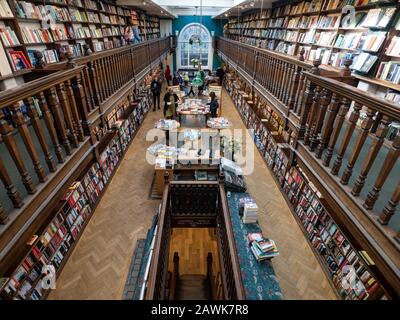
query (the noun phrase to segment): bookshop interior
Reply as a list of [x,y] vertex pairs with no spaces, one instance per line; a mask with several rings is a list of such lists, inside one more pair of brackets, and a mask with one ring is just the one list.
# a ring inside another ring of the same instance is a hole
[[400,86],[400,0],[0,0],[0,300],[396,300],[400,298]]

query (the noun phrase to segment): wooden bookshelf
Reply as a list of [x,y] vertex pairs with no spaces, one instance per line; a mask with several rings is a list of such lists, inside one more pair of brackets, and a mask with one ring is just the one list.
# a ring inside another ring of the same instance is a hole
[[[305,49],[305,60],[311,61],[318,58],[322,60],[323,67],[328,66],[336,70],[340,68],[346,59],[353,59],[352,67],[355,76],[360,80],[373,79],[368,82],[378,86],[386,93],[394,89],[399,95],[400,102],[399,77],[391,76],[393,81],[377,78],[381,62],[391,62],[395,65],[399,60],[399,76],[400,70],[399,46],[391,46],[396,49],[394,54],[385,54],[392,40],[397,42],[397,36],[400,46],[400,3],[394,0],[384,1],[354,0],[350,1],[336,0],[307,0],[296,2],[290,5],[278,6],[271,9],[253,11],[240,17],[235,17],[229,20],[224,29],[225,37],[252,45],[294,56],[298,56],[301,50]],[[348,13],[342,14],[342,7],[347,4],[355,6],[356,21],[354,25],[348,23]],[[397,76],[397,66],[395,72]]]
[[[132,13],[128,7],[120,6],[108,1],[98,0],[28,0],[22,1],[0,0],[0,30],[7,31],[7,37],[0,37],[0,56],[6,58],[9,64],[0,68],[0,79],[8,79],[22,75],[35,65],[34,51],[41,51],[47,64],[55,63],[66,60],[65,53],[70,50],[76,56],[84,56],[86,44],[93,53],[122,46],[126,44],[124,37],[124,30]],[[141,17],[142,31],[142,41],[160,37],[160,27],[158,17],[148,16],[143,13]],[[50,25],[45,24],[44,8],[45,4],[51,10],[56,31],[50,29]],[[12,51],[17,51],[16,58],[23,56],[25,59],[15,67],[11,59]],[[7,7],[7,11],[3,10],[2,6]]]
[[[292,143],[288,136],[295,139],[291,132],[283,133],[288,130],[284,125],[283,120],[258,98],[256,93],[251,99],[246,93],[246,88],[237,77],[231,79],[227,78],[226,87],[247,129],[254,129],[254,140],[258,150],[270,169],[277,185],[281,191],[309,244],[327,276],[339,299],[352,300],[364,300],[385,298],[384,292],[380,284],[374,277],[373,268],[369,265],[368,258],[363,255],[362,249],[355,247],[347,236],[334,220],[322,196],[295,161],[295,157],[292,158]],[[275,131],[279,134],[271,134]],[[347,286],[349,282],[353,283]]]

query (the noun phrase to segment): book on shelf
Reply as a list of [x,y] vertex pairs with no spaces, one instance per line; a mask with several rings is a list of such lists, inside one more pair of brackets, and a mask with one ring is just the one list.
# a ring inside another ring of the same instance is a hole
[[400,61],[391,61],[387,62],[381,62],[380,67],[379,65],[378,71],[376,75],[377,78],[391,82],[395,84],[399,84],[400,82]]
[[391,40],[389,45],[386,49],[386,52],[385,52],[387,55],[400,57],[400,37],[398,36],[394,36]]
[[374,64],[378,59],[379,58],[375,55],[370,54],[365,52],[363,52],[356,56],[351,67],[353,70],[358,71],[362,73],[368,73]]
[[25,54],[21,51],[8,51],[7,53],[9,57],[13,71],[20,71],[20,70],[32,68],[32,66],[28,60],[25,56]]
[[376,8],[370,9],[366,15],[366,16],[361,24],[362,27],[373,28],[386,28],[389,23],[394,15],[396,8],[394,7],[383,7],[381,8]]
[[11,9],[7,1],[8,0],[0,0],[0,17],[3,18],[12,18],[13,16],[12,10]]
[[20,45],[19,39],[18,38],[14,30],[10,27],[6,27],[4,28],[0,27],[0,36],[5,46],[11,46]]

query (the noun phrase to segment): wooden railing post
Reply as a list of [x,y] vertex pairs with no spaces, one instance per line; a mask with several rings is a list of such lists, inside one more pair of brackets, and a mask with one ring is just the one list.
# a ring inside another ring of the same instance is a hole
[[49,109],[46,98],[45,97],[43,92],[40,92],[38,97],[40,109],[42,113],[48,131],[57,157],[59,163],[65,162],[64,161],[64,157],[62,149],[60,145],[56,130],[54,126],[54,120],[52,115]]
[[375,113],[372,109],[368,108],[366,116],[368,117],[362,121],[361,127],[361,131],[358,135],[357,139],[347,166],[343,173],[341,180],[341,184],[347,185],[349,181],[351,176],[352,176],[353,168],[357,160],[367,138],[370,130],[373,123],[373,117]]
[[379,196],[380,191],[387,178],[389,174],[393,168],[399,156],[400,152],[400,136],[397,136],[393,141],[385,160],[383,165],[380,171],[373,188],[369,193],[363,205],[367,210],[372,210]]
[[34,102],[32,97],[28,97],[27,100],[28,110],[28,114],[30,118],[33,127],[37,136],[38,140],[40,144],[45,157],[45,160],[48,166],[50,172],[55,172],[56,170],[56,166],[53,160],[53,157],[47,145],[46,141],[39,117],[36,107],[34,106]]
[[11,179],[3,162],[1,158],[0,159],[0,179],[3,183],[7,191],[7,194],[12,203],[15,208],[20,208],[23,204],[23,202],[20,194],[16,188],[15,187]]
[[400,183],[398,183],[389,202],[388,203],[384,208],[378,220],[382,225],[387,225],[394,214],[400,199]]
[[322,156],[323,150],[324,150],[327,144],[329,139],[329,135],[332,129],[336,114],[339,103],[339,98],[337,94],[333,93],[328,107],[326,120],[322,129],[321,138],[318,147],[316,151],[316,156],[319,160]]
[[7,148],[20,174],[22,182],[26,189],[29,194],[35,194],[36,190],[31,177],[27,171],[13,136],[12,129],[10,125],[4,119],[0,118],[0,133]]
[[388,131],[388,127],[390,123],[389,119],[385,115],[381,121],[375,133],[372,144],[364,161],[360,174],[357,179],[355,183],[351,192],[353,196],[359,196],[365,184],[366,179],[369,172],[383,144]]
[[350,101],[346,98],[342,98],[340,105],[339,111],[337,115],[333,126],[334,128],[333,132],[332,132],[327,150],[327,152],[325,155],[324,160],[323,162],[324,166],[329,166],[330,164],[331,159],[333,155],[333,151],[335,147],[338,138],[344,122],[345,118],[350,106]]
[[40,182],[46,182],[46,175],[42,166],[40,162],[39,157],[35,148],[32,138],[25,120],[23,115],[20,109],[18,104],[13,106],[12,117],[15,123],[24,143],[29,155],[31,159],[37,176]]
[[353,111],[351,113],[349,118],[349,122],[341,144],[335,161],[332,168],[331,173],[334,175],[338,175],[339,171],[341,167],[343,158],[349,144],[354,131],[358,120],[360,115],[360,111],[362,107],[358,102],[354,103]]
[[3,207],[0,202],[0,224],[6,224],[9,219],[9,218],[6,213]]

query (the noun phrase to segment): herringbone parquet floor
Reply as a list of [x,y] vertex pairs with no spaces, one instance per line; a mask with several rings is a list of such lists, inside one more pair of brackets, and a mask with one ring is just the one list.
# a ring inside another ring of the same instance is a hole
[[[145,141],[146,133],[161,116],[161,111],[149,113],[114,177],[106,193],[101,201],[78,244],[57,281],[57,289],[50,294],[49,299],[121,299],[129,265],[137,239],[145,236],[153,215],[159,204],[159,200],[148,200],[148,194],[153,175],[153,167],[146,162],[145,157],[146,148],[152,143]],[[335,299],[336,297],[309,246],[263,160],[255,149],[255,167],[253,173],[246,178],[249,191],[256,200],[261,212],[260,221],[264,234],[276,241],[281,254],[272,261],[283,292],[285,299]],[[232,120],[234,128],[245,128],[231,100],[224,90],[222,114]]]

